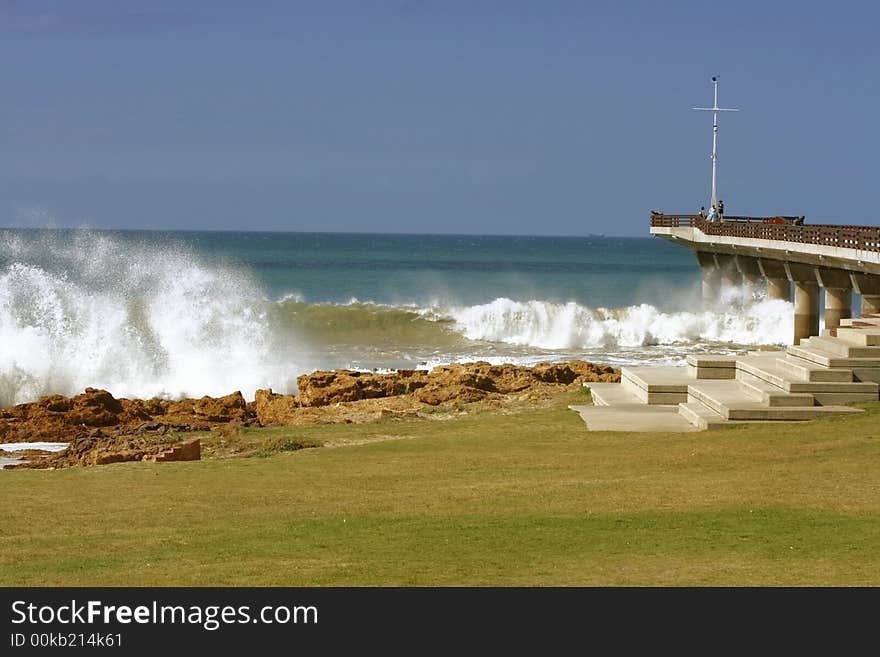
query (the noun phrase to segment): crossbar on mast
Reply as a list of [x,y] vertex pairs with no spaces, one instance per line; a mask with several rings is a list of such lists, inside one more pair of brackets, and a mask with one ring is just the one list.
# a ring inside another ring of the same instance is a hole
[[695,107],[691,109],[702,111],[709,111],[713,112],[713,144],[711,156],[712,164],[712,182],[710,208],[713,210],[718,210],[717,187],[717,145],[718,123],[718,112],[735,112],[740,110],[729,108],[722,108],[718,107],[718,76],[713,76],[711,80],[714,86],[714,102],[713,107],[709,108],[701,107]]

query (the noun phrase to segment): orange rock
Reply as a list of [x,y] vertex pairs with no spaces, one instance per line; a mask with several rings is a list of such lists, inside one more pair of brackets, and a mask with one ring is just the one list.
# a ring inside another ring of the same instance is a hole
[[273,393],[271,389],[256,390],[254,406],[257,420],[263,426],[294,423],[298,402],[294,396]]
[[226,422],[243,419],[247,414],[247,405],[240,391],[237,391],[229,395],[219,398],[203,397],[193,403],[193,410],[195,415],[210,422]]
[[298,377],[297,382],[299,393],[296,398],[300,406],[323,406],[335,403],[356,401],[366,399],[381,398],[411,393],[426,384],[425,377],[427,372],[418,370],[402,370],[394,373],[382,374],[367,373],[351,370],[337,370],[333,371],[320,371]]

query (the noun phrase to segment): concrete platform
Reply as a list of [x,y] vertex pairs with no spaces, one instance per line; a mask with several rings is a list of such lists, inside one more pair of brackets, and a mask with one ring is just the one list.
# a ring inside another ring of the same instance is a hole
[[686,419],[689,423],[702,430],[730,427],[740,423],[734,421],[726,420],[703,404],[698,402],[692,403],[682,403],[678,405],[680,415]]
[[880,359],[874,358],[850,358],[813,346],[803,344],[796,346],[790,346],[786,348],[786,352],[791,355],[806,360],[828,367],[847,367],[880,368]]
[[880,359],[880,347],[860,347],[853,345],[838,338],[818,337],[814,336],[802,341],[800,346],[806,346],[815,347],[834,354],[848,358],[857,358]]
[[688,373],[691,378],[702,379],[735,379],[736,363],[735,357],[720,356],[692,355],[688,355],[686,359],[688,367]]
[[670,367],[625,367],[621,369],[621,382],[622,386],[644,403],[652,405],[674,405],[687,400],[687,384],[695,379],[690,374],[687,367]]
[[590,431],[638,432],[695,432],[701,430],[679,414],[678,406],[637,404],[623,404],[615,406],[588,406],[572,405],[568,408],[578,412]]
[[590,383],[583,386],[589,388],[594,406],[612,406],[624,404],[638,404],[642,401],[619,383]]
[[751,382],[753,377],[776,386],[789,393],[847,393],[878,394],[877,384],[869,382],[847,382],[805,381],[793,380],[791,376],[779,368],[775,358],[771,360],[748,356],[738,360],[737,378],[744,381]]
[[622,369],[621,384],[586,384],[591,388],[595,406],[572,406],[586,422],[589,429],[611,431],[692,431],[723,427],[745,422],[799,422],[830,415],[858,413],[862,411],[844,404],[880,399],[880,315],[861,322],[844,326],[842,338],[830,331],[823,337],[812,337],[784,350],[753,351],[744,356],[690,355],[685,367],[627,367]]
[[853,378],[852,370],[845,368],[836,368],[824,366],[801,358],[786,355],[785,357],[777,358],[776,363],[779,369],[803,381],[852,382]]
[[872,316],[866,316],[868,317],[846,318],[841,319],[840,324],[841,327],[851,327],[849,326],[858,327],[880,327],[880,317]]
[[865,327],[859,328],[838,327],[836,337],[841,340],[857,346],[880,346],[880,327],[874,328],[869,328]]
[[687,367],[666,366],[662,367],[622,367],[621,372],[621,377],[628,380],[642,388],[654,392],[686,392],[687,385],[694,380],[689,374]]
[[761,404],[768,406],[809,406],[815,404],[815,399],[811,393],[789,393],[776,386],[756,378],[747,381],[740,378],[738,382],[743,392]]

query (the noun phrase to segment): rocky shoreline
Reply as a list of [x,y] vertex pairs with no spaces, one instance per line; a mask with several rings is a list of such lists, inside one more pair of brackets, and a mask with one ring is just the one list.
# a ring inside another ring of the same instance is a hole
[[[556,392],[588,382],[617,382],[621,373],[610,366],[575,360],[563,363],[540,363],[534,366],[492,365],[483,361],[442,366],[430,370],[405,370],[384,374],[348,370],[320,371],[297,377],[298,395],[285,395],[259,389],[249,404],[239,391],[223,397],[173,401],[158,399],[116,399],[107,391],[90,388],[75,397],[47,396],[36,401],[0,410],[0,443],[23,442],[68,442],[70,447],[59,453],[29,452],[25,461],[7,468],[51,468],[94,465],[125,461],[168,460],[162,457],[176,451],[192,455],[194,441],[185,440],[187,434],[225,428],[230,431],[243,426],[300,425],[332,423],[363,423],[389,417],[427,417],[446,407],[466,411],[544,399]],[[22,456],[21,451],[9,455]]]

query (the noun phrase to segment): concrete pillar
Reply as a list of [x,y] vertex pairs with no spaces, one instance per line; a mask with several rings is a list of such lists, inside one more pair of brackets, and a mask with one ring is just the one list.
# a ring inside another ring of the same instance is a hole
[[794,281],[795,298],[794,323],[794,345],[800,344],[800,339],[819,335],[819,288],[817,282]]
[[833,329],[840,327],[840,319],[851,317],[852,286],[850,273],[844,270],[824,267],[818,267],[815,271],[816,278],[819,285],[825,289],[825,329]]
[[767,280],[767,296],[771,299],[779,299],[787,301],[791,301],[791,297],[790,282],[786,271],[784,265],[781,261],[760,258],[758,261],[758,267],[762,274]]
[[721,279],[723,287],[740,287],[743,283],[743,277],[736,265],[735,256],[724,254],[715,254],[715,258],[718,268],[721,273]]
[[764,278],[759,267],[757,258],[740,255],[736,255],[735,258],[736,267],[742,276],[743,284],[752,290],[752,295],[763,285]]
[[767,277],[767,297],[771,299],[791,301],[790,281],[786,278]]
[[880,275],[862,274],[851,273],[851,280],[853,287],[861,296],[861,312],[862,316],[880,313]]
[[833,329],[840,326],[840,320],[844,318],[850,318],[852,314],[851,309],[852,290],[848,287],[844,288],[830,287],[825,287],[825,304],[824,319],[825,329]]
[[702,297],[704,306],[710,306],[718,303],[720,298],[721,282],[721,275],[712,253],[696,251],[695,254],[702,271]]
[[819,288],[814,267],[798,263],[785,262],[784,266],[789,280],[794,283],[794,298],[795,302],[794,319],[794,345],[799,344],[801,339],[819,335]]

